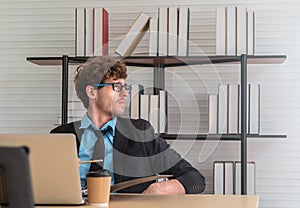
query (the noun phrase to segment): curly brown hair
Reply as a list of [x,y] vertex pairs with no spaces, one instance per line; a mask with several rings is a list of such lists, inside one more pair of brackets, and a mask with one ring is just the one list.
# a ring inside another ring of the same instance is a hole
[[119,58],[115,57],[107,56],[102,57],[94,57],[89,59],[85,64],[78,66],[75,72],[74,81],[77,97],[82,101],[85,108],[87,109],[89,104],[88,97],[86,93],[86,87],[90,85],[102,83],[113,76],[115,80],[120,78],[127,79],[127,69],[124,61]]

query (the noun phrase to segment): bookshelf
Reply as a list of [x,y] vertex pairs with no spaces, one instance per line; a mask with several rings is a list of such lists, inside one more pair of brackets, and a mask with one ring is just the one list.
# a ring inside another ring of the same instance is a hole
[[[158,91],[154,92],[157,94],[159,89],[165,89],[165,67],[175,67],[189,65],[216,64],[225,63],[233,63],[240,64],[241,68],[241,75],[240,79],[241,87],[241,134],[225,135],[216,135],[210,134],[190,135],[160,134],[163,139],[185,139],[208,140],[241,141],[241,194],[247,194],[247,138],[255,137],[270,138],[286,138],[286,135],[250,135],[246,134],[247,118],[247,68],[248,64],[280,64],[284,62],[286,58],[286,55],[259,55],[261,56],[243,54],[240,56],[178,56],[174,57],[168,56],[136,56],[124,57],[124,60],[127,66],[150,67],[154,69],[153,78],[153,87]],[[27,57],[27,61],[40,66],[52,65],[53,66],[57,65],[62,67],[62,117],[61,124],[67,124],[68,100],[68,65],[77,65],[85,62],[89,57],[73,57],[64,55],[59,57]]]

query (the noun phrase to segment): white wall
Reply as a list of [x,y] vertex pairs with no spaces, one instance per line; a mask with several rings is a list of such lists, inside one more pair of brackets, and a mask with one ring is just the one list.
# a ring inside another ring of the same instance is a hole
[[[191,45],[196,44],[191,50],[199,47],[212,56],[215,52],[215,5],[244,4],[256,11],[256,54],[286,54],[289,58],[281,65],[249,65],[249,83],[261,83],[261,132],[267,134],[288,134],[287,139],[278,139],[250,138],[248,145],[248,159],[257,162],[257,192],[260,197],[260,208],[296,208],[300,207],[300,158],[299,153],[300,147],[298,127],[300,123],[300,93],[298,92],[300,75],[299,65],[300,43],[300,5],[299,1],[269,0],[236,1],[230,0],[199,1],[189,0],[184,3],[190,5],[191,13],[190,33]],[[37,66],[25,61],[27,56],[49,56],[74,55],[74,7],[88,7],[105,6],[110,12],[110,28],[111,52],[116,47],[138,13],[142,10],[151,15],[155,15],[156,7],[162,4],[158,0],[146,1],[91,1],[67,0],[63,1],[33,0],[0,0],[0,133],[47,133],[57,121],[60,114],[61,68],[50,66]],[[212,161],[217,160],[238,160],[240,156],[240,142],[226,142],[180,141],[176,140],[173,146],[198,168],[204,173],[207,179],[207,188],[205,193],[212,193]],[[234,83],[239,81],[239,66],[230,64],[215,66],[223,82],[229,82]],[[204,82],[211,92],[216,92],[216,85],[219,80],[215,78],[211,72],[212,66],[196,66],[192,68],[209,80]],[[192,87],[197,89],[198,80],[190,80],[193,76],[182,69],[170,69],[185,77]],[[136,51],[139,52],[147,50],[147,38],[146,36]],[[164,5],[183,5],[182,1],[164,1]],[[147,73],[143,82],[151,82],[152,73]],[[172,83],[167,83],[167,87],[172,87]],[[70,78],[70,91],[72,91]]]

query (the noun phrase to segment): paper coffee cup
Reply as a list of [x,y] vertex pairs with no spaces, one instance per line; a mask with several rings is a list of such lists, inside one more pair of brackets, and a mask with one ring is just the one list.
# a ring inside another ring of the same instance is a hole
[[107,170],[99,170],[101,171],[96,171],[88,172],[86,176],[87,185],[88,193],[88,201],[90,205],[107,207],[109,202],[110,191],[111,177],[110,172]]

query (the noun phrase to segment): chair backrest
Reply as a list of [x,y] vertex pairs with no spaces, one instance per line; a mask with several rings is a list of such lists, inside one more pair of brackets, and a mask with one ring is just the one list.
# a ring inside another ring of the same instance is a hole
[[5,207],[14,208],[33,208],[34,204],[31,187],[30,171],[29,167],[28,156],[28,149],[24,147],[0,147],[0,206],[5,204]]

